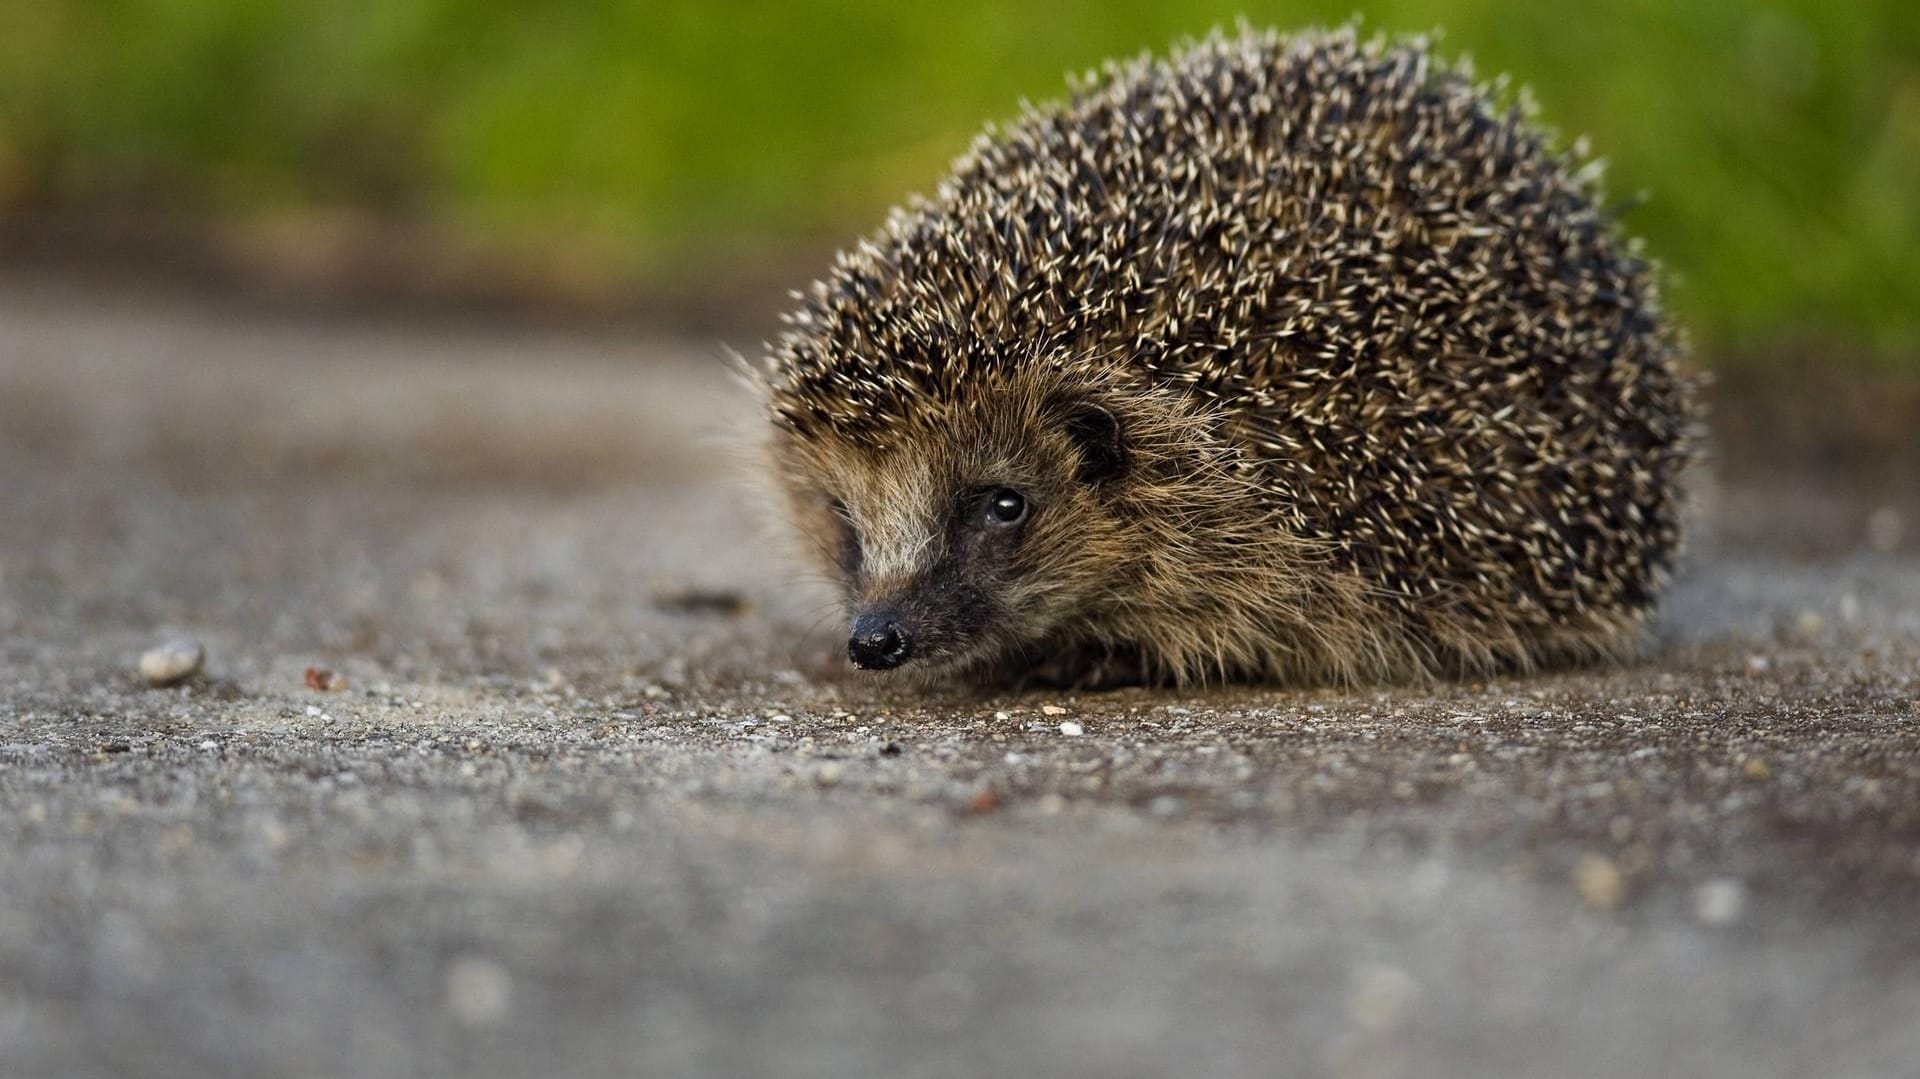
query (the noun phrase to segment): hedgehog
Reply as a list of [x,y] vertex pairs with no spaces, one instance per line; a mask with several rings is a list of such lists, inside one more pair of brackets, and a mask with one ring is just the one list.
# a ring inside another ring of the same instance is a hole
[[1618,228],[1583,139],[1563,148],[1522,96],[1435,56],[1427,38],[1361,40],[1352,27],[1284,35],[1242,27],[1070,80],[1069,96],[980,135],[930,196],[909,200],[797,300],[754,376],[767,414],[766,461],[803,551],[838,587],[848,615],[847,653],[854,666],[981,685],[1099,686],[1239,681],[1295,684],[1418,681],[1626,658],[1639,651],[1680,539],[1679,477],[1690,456],[1693,404],[1682,333],[1662,311],[1656,267]]

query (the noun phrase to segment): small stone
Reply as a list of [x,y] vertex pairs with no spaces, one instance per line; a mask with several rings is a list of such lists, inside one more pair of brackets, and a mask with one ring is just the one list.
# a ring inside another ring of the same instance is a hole
[[1740,881],[1730,878],[1718,878],[1701,883],[1694,891],[1692,897],[1692,908],[1695,918],[1703,924],[1710,926],[1725,926],[1737,921],[1744,912],[1746,901],[1746,888]]
[[975,815],[982,815],[992,813],[1001,806],[1001,798],[998,792],[992,787],[982,789],[971,798],[966,806],[966,812]]
[[1770,777],[1771,773],[1770,767],[1764,759],[1754,757],[1746,760],[1742,766],[1743,774],[1750,779],[1759,780],[1764,780]]
[[1065,736],[1070,737],[1081,737],[1084,733],[1084,728],[1080,723],[1072,721],[1063,721],[1059,726],[1060,733]]
[[1749,656],[1746,664],[1748,672],[1752,674],[1757,674],[1766,672],[1772,666],[1767,656],[1755,654]]
[[1796,618],[1796,629],[1798,634],[1804,638],[1816,637],[1821,634],[1825,627],[1825,620],[1823,616],[1815,611],[1808,609],[1799,612]]
[[1583,900],[1596,909],[1609,911],[1618,907],[1626,898],[1626,879],[1613,861],[1601,855],[1589,854],[1581,857],[1573,872],[1573,881]]
[[446,970],[443,987],[446,1008],[456,1021],[468,1027],[490,1026],[502,1020],[511,1008],[512,984],[510,975],[499,963],[487,958],[476,956],[465,956],[455,960]]
[[837,785],[843,777],[843,768],[839,763],[830,761],[822,764],[815,774],[815,782],[822,787],[832,787]]
[[1001,710],[993,713],[993,718],[998,721],[1006,721],[1011,719],[1011,715],[1008,711]]
[[174,685],[192,676],[200,670],[204,661],[204,649],[198,641],[186,637],[167,641],[143,653],[139,661],[139,671],[149,684],[158,687]]
[[1401,968],[1381,965],[1364,968],[1355,974],[1348,998],[1349,1014],[1356,1024],[1367,1030],[1378,1032],[1390,1031],[1403,1025],[1417,986],[1412,977]]
[[1044,715],[1051,716],[1059,716],[1068,714],[1069,709],[1055,705],[1043,705],[1041,710]]
[[329,669],[315,666],[305,668],[304,680],[306,687],[319,692],[331,692],[344,690],[346,686],[346,678]]
[[1058,793],[1049,793],[1042,796],[1036,803],[1036,807],[1041,814],[1047,816],[1058,816],[1066,807],[1066,799]]
[[1148,807],[1150,814],[1156,818],[1167,819],[1177,816],[1185,810],[1185,803],[1182,798],[1172,795],[1161,795],[1151,800]]
[[261,841],[269,850],[278,851],[285,849],[290,843],[292,837],[288,830],[277,818],[265,817],[259,822],[258,830]]

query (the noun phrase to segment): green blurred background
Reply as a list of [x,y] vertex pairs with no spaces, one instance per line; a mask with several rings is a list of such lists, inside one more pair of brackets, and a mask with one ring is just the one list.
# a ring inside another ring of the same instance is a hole
[[1443,29],[1443,48],[1527,85],[1556,129],[1588,133],[1609,164],[1610,194],[1649,196],[1627,219],[1673,271],[1672,295],[1708,356],[1725,363],[1816,352],[1875,365],[1920,365],[1920,5],[1899,0],[1677,0],[1561,5],[1532,0],[994,3],[799,2],[403,0],[5,0],[0,3],[0,216],[11,221],[142,216],[224,229],[279,222],[275,236],[313,236],[343,222],[428,228],[461,248],[614,290],[695,287],[770,271],[811,273],[825,249],[869,228],[905,192],[928,189],[984,121],[1009,116],[1019,99],[1055,96],[1065,73],[1246,18],[1284,28],[1348,20],[1391,33]]

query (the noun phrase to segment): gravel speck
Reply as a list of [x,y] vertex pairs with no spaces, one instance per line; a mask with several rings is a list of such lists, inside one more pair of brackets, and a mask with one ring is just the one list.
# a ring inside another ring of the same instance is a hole
[[1059,730],[1062,735],[1069,737],[1078,737],[1084,734],[1084,728],[1080,723],[1072,721],[1065,721],[1059,724]]
[[1725,926],[1739,920],[1745,910],[1747,894],[1744,884],[1738,880],[1729,878],[1717,878],[1703,883],[1694,890],[1692,897],[1692,911],[1697,920],[1708,926]]
[[987,787],[976,793],[966,804],[965,811],[972,815],[983,815],[993,813],[1001,806],[1001,798],[997,790],[991,787]]
[[470,955],[457,958],[447,969],[444,979],[444,993],[447,1010],[458,1023],[471,1027],[491,1026],[506,1017],[512,1005],[512,983],[510,975],[499,963],[484,957]]
[[1573,871],[1573,882],[1583,900],[1596,909],[1610,911],[1620,906],[1626,895],[1626,881],[1618,866],[1610,859],[1601,855],[1590,854],[1582,856]]
[[1348,999],[1349,1014],[1356,1024],[1369,1031],[1382,1032],[1393,1030],[1403,1025],[1417,988],[1413,978],[1405,971],[1395,966],[1368,966],[1355,973]]
[[177,638],[165,642],[144,652],[139,660],[139,671],[149,684],[158,687],[174,685],[191,677],[201,669],[205,656],[204,649],[198,641],[188,638]]

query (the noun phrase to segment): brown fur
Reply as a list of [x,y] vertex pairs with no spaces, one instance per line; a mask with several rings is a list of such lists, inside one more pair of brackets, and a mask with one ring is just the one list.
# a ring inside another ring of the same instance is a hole
[[[763,387],[774,421],[770,461],[795,523],[857,610],[904,597],[940,611],[941,594],[963,590],[991,615],[977,628],[923,618],[913,670],[983,680],[1111,681],[1218,679],[1360,682],[1453,674],[1630,655],[1678,540],[1677,485],[1691,405],[1651,271],[1596,210],[1590,172],[1425,52],[1423,43],[1363,45],[1342,33],[1209,39],[1168,61],[1111,68],[1072,99],[979,142],[934,199],[895,214],[884,234],[841,259],[775,348]],[[957,555],[965,492],[1001,486],[1025,492],[1032,514],[1011,553],[937,582],[930,568]],[[1091,484],[1077,477],[1090,450],[1069,435],[1071,416],[1092,405],[1116,419],[1127,457],[1119,477]],[[851,570],[840,555],[856,535],[865,559]]]

